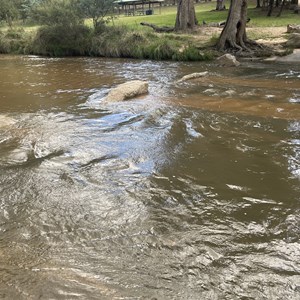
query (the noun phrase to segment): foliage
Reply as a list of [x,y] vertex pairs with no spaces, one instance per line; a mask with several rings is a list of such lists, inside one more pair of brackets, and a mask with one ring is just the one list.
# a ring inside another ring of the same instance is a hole
[[34,5],[31,14],[33,19],[44,25],[59,25],[72,26],[77,25],[83,23],[83,19],[78,9],[76,0],[43,0]]
[[18,14],[17,3],[18,5],[18,0],[0,0],[0,21],[6,21],[11,28],[13,20],[17,18]]
[[21,0],[20,3],[19,7],[18,5],[19,15],[23,21],[23,22],[29,18],[31,14],[32,8],[37,4],[39,0]]
[[[162,14],[155,13],[154,15],[128,17],[120,16],[114,23],[106,24],[107,16],[98,24],[96,30],[83,26],[83,16],[87,12],[80,11],[79,0],[0,0],[0,3],[14,3],[17,10],[16,16],[21,16],[21,9],[26,6],[27,11],[33,19],[48,25],[44,27],[23,27],[25,30],[9,30],[3,26],[0,35],[0,53],[27,53],[54,56],[77,55],[86,55],[112,57],[142,58],[161,60],[209,60],[215,55],[209,50],[211,45],[215,43],[218,37],[214,35],[209,43],[205,45],[190,35],[176,34],[156,34],[151,29],[138,25],[142,21],[148,21],[157,25],[174,25],[176,13],[176,7],[162,7]],[[254,8],[255,0],[247,11],[251,20],[247,27],[258,26],[285,26],[289,23],[295,23],[299,22],[299,16],[291,12],[285,11],[281,18],[273,17],[267,18],[264,10]],[[213,22],[217,23],[226,19],[228,11],[215,12],[211,10],[216,8],[214,2],[196,4],[196,13],[200,24],[204,20],[208,23]],[[228,7],[228,0],[226,6]]]
[[9,54],[7,53],[21,54],[25,54],[27,48],[30,43],[30,36],[22,29],[9,29],[5,32],[0,32],[0,53]]
[[[94,28],[97,29],[102,26],[111,18],[112,18],[112,14],[114,5],[114,0],[76,0],[77,5],[79,9],[83,15],[84,18],[92,18]],[[110,16],[110,18],[106,17]]]
[[36,54],[48,56],[72,56],[87,55],[89,51],[90,37],[91,32],[89,28],[83,25],[66,25],[58,24],[51,26],[46,26],[39,29],[34,40],[33,40],[30,51],[31,53]]

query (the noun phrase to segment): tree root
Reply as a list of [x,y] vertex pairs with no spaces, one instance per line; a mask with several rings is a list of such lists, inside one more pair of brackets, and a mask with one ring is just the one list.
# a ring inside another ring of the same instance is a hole
[[273,48],[269,46],[262,44],[256,42],[256,41],[248,39],[241,41],[236,41],[232,39],[227,39],[223,48],[219,48],[218,50],[222,52],[225,52],[233,54],[237,56],[244,57],[267,57],[278,54],[277,53],[277,51]]

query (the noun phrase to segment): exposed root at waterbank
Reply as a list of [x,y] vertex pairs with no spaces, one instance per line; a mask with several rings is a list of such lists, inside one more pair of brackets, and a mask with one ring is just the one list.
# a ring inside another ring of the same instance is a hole
[[[248,40],[244,43],[243,47],[237,45],[234,47],[226,49],[226,52],[231,53],[237,56],[242,57],[254,58],[255,57],[266,57],[275,55],[278,56],[282,56],[288,54],[290,50],[285,49],[284,45],[287,40],[286,32],[287,32],[286,27],[248,27],[247,30]],[[200,26],[196,31],[193,37],[196,44],[201,45],[213,44],[212,40],[213,41],[217,41],[221,34],[223,28],[214,26],[210,27],[206,26],[204,27]]]

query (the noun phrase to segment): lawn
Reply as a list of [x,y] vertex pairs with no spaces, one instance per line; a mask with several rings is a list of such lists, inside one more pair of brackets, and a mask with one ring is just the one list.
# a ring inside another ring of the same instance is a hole
[[[30,53],[54,56],[61,55],[88,55],[110,57],[123,57],[155,59],[192,60],[206,60],[214,55],[210,46],[214,46],[223,28],[213,26],[209,27],[200,27],[192,34],[155,34],[151,28],[139,25],[142,21],[159,25],[174,26],[177,10],[176,6],[165,6],[160,9],[155,7],[153,15],[133,16],[117,15],[102,32],[89,30],[85,27],[79,25],[66,32],[64,27],[60,25],[47,27],[18,25],[17,22],[10,31],[5,24],[0,31],[0,53]],[[291,24],[300,24],[300,14],[296,14],[291,10],[285,10],[281,17],[276,17],[276,10],[273,17],[266,17],[266,10],[255,8],[256,1],[252,0],[249,2],[248,15],[251,19],[247,26],[247,33],[249,38],[255,40],[264,39],[266,43],[282,43],[286,38],[286,25]],[[200,25],[205,21],[205,23],[218,23],[226,20],[229,11],[215,11],[216,1],[195,4],[196,15]],[[92,27],[92,20],[86,20],[85,24]],[[40,27],[43,34],[35,35]],[[226,7],[229,7],[229,0],[227,0]]]
[[[132,29],[142,30],[146,29],[139,24],[142,22],[146,22],[155,24],[159,26],[174,26],[177,10],[177,6],[164,6],[160,8],[154,8],[154,15],[132,16],[117,15],[112,24],[126,26]],[[277,11],[274,9],[273,17],[266,17],[266,9],[255,9],[256,0],[250,0],[248,6],[248,16],[251,20],[247,27],[274,27],[287,26],[287,24],[300,24],[300,14],[296,14],[291,10],[284,10],[281,17],[276,17]],[[207,23],[216,23],[227,20],[228,10],[224,11],[215,11],[216,1],[211,2],[204,2],[195,4],[196,15],[200,25],[204,21]],[[35,31],[40,26],[20,26],[27,32]],[[92,20],[86,20],[86,25],[92,26]],[[226,6],[228,9],[231,1],[227,0]],[[2,24],[1,29],[7,29],[7,25]],[[20,27],[16,25],[15,27]]]
[[[296,14],[291,10],[284,10],[281,17],[276,16],[277,12],[274,8],[273,16],[269,17],[266,16],[266,9],[256,9],[255,7],[256,1],[250,0],[248,6],[248,15],[251,20],[248,26],[265,27],[276,27],[285,26],[288,24],[300,24],[300,14]],[[146,22],[161,25],[174,26],[177,10],[176,6],[161,7],[161,14],[159,14],[159,8],[154,9],[154,15],[144,16],[129,16],[119,15],[113,23],[117,25],[125,25],[136,29],[141,27],[139,22]],[[223,21],[227,19],[228,10],[224,11],[214,11],[216,4],[215,2],[205,2],[203,3],[199,3],[195,5],[196,15],[200,24],[204,21],[207,23],[213,23]],[[229,8],[229,1],[227,1],[226,7]]]

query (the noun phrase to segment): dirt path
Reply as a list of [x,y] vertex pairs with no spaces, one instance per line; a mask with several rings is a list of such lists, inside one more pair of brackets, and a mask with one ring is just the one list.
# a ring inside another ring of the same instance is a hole
[[[249,38],[254,40],[260,43],[270,46],[274,45],[277,46],[286,41],[287,37],[286,33],[287,31],[287,27],[247,27],[247,34]],[[223,28],[219,27],[199,27],[196,34],[194,36],[195,40],[201,43],[205,43],[209,42],[212,38],[216,38],[220,36]]]

